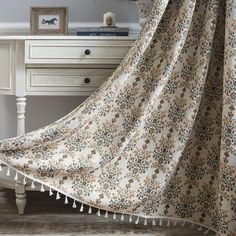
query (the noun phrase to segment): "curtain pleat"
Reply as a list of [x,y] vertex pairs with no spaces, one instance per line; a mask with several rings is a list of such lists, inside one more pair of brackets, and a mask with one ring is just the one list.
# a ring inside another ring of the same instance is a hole
[[236,30],[234,0],[156,0],[149,19],[131,50],[111,77],[90,97],[71,113],[50,125],[30,133],[11,139],[0,141],[0,163],[7,165],[10,169],[15,171],[34,185],[34,181],[40,183],[43,189],[48,188],[51,196],[53,190],[57,191],[56,199],[65,194],[65,204],[70,197],[74,203],[80,202],[82,212],[84,203],[89,206],[89,214],[94,207],[98,209],[97,215],[101,215],[100,210],[105,210],[105,218],[112,212],[115,220],[117,212],[121,214],[122,221],[129,214],[129,220],[138,223],[151,224],[168,225],[181,221],[181,225],[190,224],[199,226],[199,231],[206,230],[213,230],[221,236],[236,236],[236,230],[236,96]]

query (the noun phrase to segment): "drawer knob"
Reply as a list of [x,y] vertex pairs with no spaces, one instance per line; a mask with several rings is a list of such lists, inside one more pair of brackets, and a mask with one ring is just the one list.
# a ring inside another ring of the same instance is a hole
[[92,52],[88,49],[85,50],[85,55],[90,55],[91,53]]
[[89,82],[91,81],[90,78],[85,78],[84,81],[85,84],[91,83]]

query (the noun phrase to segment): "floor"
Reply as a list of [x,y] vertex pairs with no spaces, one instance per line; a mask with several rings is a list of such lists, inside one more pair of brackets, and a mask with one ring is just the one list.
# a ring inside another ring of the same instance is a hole
[[[99,217],[95,214],[90,215],[86,213],[79,213],[79,209],[74,209],[66,205],[64,205],[62,200],[57,201],[53,198],[50,198],[47,193],[32,192],[28,193],[28,202],[25,216],[20,216],[16,214],[14,192],[10,190],[0,189],[0,234],[12,236],[17,235],[54,235],[58,236],[71,235],[71,236],[82,235],[90,236],[95,235],[122,235],[129,236],[133,235],[146,236],[203,236],[204,234],[188,227],[174,227],[144,226],[143,224],[137,225],[129,223],[127,221],[113,220],[111,216],[108,220],[103,217]],[[215,234],[208,234],[208,236],[212,236]]]

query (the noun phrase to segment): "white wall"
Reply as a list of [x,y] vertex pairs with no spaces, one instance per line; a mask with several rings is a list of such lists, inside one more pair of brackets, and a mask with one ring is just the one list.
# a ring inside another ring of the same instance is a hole
[[[124,22],[135,23],[138,21],[137,10],[134,2],[123,0],[6,0],[0,0],[0,24],[10,23],[12,24],[29,22],[29,12],[30,6],[69,6],[69,22],[98,22],[102,21],[102,16],[105,11],[112,11],[116,13],[118,18],[118,22]],[[26,128],[28,132],[51,123],[52,122],[60,118],[79,105],[85,98],[81,97],[27,97],[27,115],[26,122],[27,126]],[[15,96],[4,96],[0,95],[0,139],[9,138],[16,135],[16,113]]]
[[126,0],[0,0],[0,22],[29,22],[30,6],[69,6],[69,22],[95,22],[102,21],[102,14],[108,11],[112,11],[117,14],[117,18],[119,22],[138,22],[137,10],[134,2]]
[[[44,126],[60,118],[77,107],[80,103],[86,99],[85,97],[39,97],[33,96],[31,97],[27,97],[27,105],[26,109],[27,113],[26,120],[26,129],[28,132]],[[8,138],[16,136],[16,113],[15,96],[6,96],[0,95],[0,139]]]

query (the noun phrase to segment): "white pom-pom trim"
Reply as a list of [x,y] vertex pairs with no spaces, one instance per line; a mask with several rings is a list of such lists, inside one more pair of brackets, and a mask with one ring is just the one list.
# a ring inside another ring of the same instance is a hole
[[10,168],[8,167],[7,171],[6,176],[10,176]]
[[68,197],[66,195],[65,198],[64,204],[68,204],[69,202],[68,201]]
[[82,203],[81,205],[80,210],[80,212],[83,212],[84,208]]
[[[2,167],[7,166],[6,176],[11,176],[11,169],[15,170],[15,175],[14,180],[18,182],[19,174],[23,176],[24,177],[22,182],[25,186],[27,184],[26,179],[32,180],[31,186],[30,184],[31,189],[36,189],[35,182],[42,185],[41,186],[40,190],[41,192],[45,192],[45,190],[44,186],[47,186],[49,190],[49,195],[51,196],[53,195],[53,191],[57,191],[56,198],[56,199],[60,199],[61,198],[60,194],[65,196],[65,204],[69,204],[68,198],[74,199],[72,207],[76,209],[76,201],[80,202],[80,200],[67,195],[56,188],[52,188],[52,187],[47,185],[47,184],[35,179],[31,178],[30,176],[26,175],[20,171],[19,171],[12,167],[9,167],[7,163],[0,161],[0,172],[3,172],[4,168]],[[156,223],[155,219],[159,219],[159,226],[163,226],[163,219],[167,221],[167,225],[169,228],[171,219],[173,222],[174,227],[175,226],[176,226],[179,220],[180,223],[183,228],[187,222],[191,224],[190,228],[194,228],[196,226],[195,225],[199,227],[197,231],[202,231],[205,229],[207,230],[203,233],[206,235],[211,231],[216,232],[216,230],[207,227],[203,225],[196,222],[193,222],[189,220],[182,220],[178,218],[168,217],[164,217],[166,216],[160,217],[152,218],[152,225],[155,227]],[[144,219],[144,225],[148,225],[148,217],[144,217],[142,216]],[[135,224],[139,224],[140,218],[141,216],[136,215],[137,216],[137,221],[136,219]],[[133,214],[127,214],[130,215],[129,220],[129,222],[133,222],[132,216],[136,216]],[[84,209],[83,206],[84,202],[81,202],[80,212],[81,211],[82,213]],[[116,213],[120,213],[118,212],[113,212],[113,219],[116,219]],[[125,213],[121,213],[121,219],[123,222]],[[98,209],[97,214],[99,216],[101,215],[100,210],[105,210],[103,209]],[[92,206],[89,206],[89,212],[91,215],[92,211]],[[108,211],[107,210],[104,217],[108,218]]]
[[49,190],[49,196],[53,196],[53,192],[51,188]]
[[18,172],[16,172],[14,179],[14,181],[18,181]]
[[131,224],[132,220],[133,222],[132,215],[130,215],[129,221]]
[[107,210],[105,213],[105,216],[103,217],[108,218],[109,217],[108,212]]
[[33,180],[31,184],[31,189],[35,189],[35,185]]
[[42,183],[41,187],[40,192],[45,192],[44,185]]
[[139,224],[139,217],[138,215],[136,222],[135,220],[135,224]]
[[60,197],[60,193],[58,191],[56,195],[56,200],[58,200],[62,197]]
[[156,222],[154,218],[153,217],[152,224],[154,226],[156,226]]
[[92,207],[90,205],[88,212],[88,214],[92,214]]
[[101,213],[99,208],[96,214],[99,216],[101,216]]
[[72,207],[75,209],[76,207],[77,209],[76,201],[74,199]]

